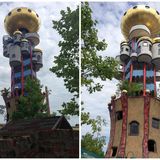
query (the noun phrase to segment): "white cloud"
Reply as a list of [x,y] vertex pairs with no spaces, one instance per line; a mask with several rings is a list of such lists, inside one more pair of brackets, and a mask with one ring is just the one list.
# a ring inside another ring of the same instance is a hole
[[[40,38],[40,44],[36,47],[40,47],[43,51],[43,67],[37,74],[42,84],[52,90],[50,97],[49,96],[50,101],[51,111],[56,111],[60,109],[62,103],[66,101],[69,101],[72,96],[66,89],[65,90],[63,79],[59,78],[57,78],[54,74],[49,71],[49,68],[53,66],[54,55],[55,56],[59,54],[59,50],[58,43],[61,38],[57,31],[52,28],[52,20],[57,20],[61,17],[60,12],[62,10],[66,10],[67,7],[70,7],[72,10],[77,8],[78,2],[40,2],[36,3],[20,2],[1,2],[0,5],[1,14],[0,15],[0,32],[1,30],[0,44],[0,90],[5,87],[7,88],[10,87],[10,74],[9,59],[3,57],[2,42],[2,36],[6,34],[7,34],[4,29],[4,24],[3,24],[5,16],[9,13],[8,12],[16,7],[28,7],[36,11],[40,17],[41,21],[41,24],[39,32]],[[73,117],[70,121],[72,125],[76,123],[79,121],[78,117]],[[3,98],[1,96],[0,99],[0,104],[4,104]],[[0,120],[0,122],[3,122],[3,118],[1,115]]]

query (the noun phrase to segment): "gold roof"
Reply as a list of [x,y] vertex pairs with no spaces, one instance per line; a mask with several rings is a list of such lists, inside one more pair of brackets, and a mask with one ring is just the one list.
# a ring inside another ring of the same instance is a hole
[[157,37],[153,39],[153,43],[160,42],[160,37]]
[[138,5],[134,7],[129,9],[129,10],[125,12],[124,16],[122,17],[121,24],[121,29],[122,33],[127,41],[129,37],[129,33],[132,27],[136,25],[144,25],[149,29],[151,33],[151,37],[153,38],[157,36],[160,32],[160,16],[158,12],[154,9],[149,7],[149,6],[142,5]]
[[41,49],[37,48],[34,48],[33,52],[39,52],[43,53]]
[[27,39],[23,39],[20,41],[24,42],[28,42],[28,40]]
[[22,32],[20,31],[16,31],[12,34],[14,35],[17,34],[21,34],[22,36]]
[[153,40],[151,38],[144,36],[145,37],[141,37],[139,38],[137,43],[138,43],[143,40],[147,40],[151,42],[152,44]]
[[128,42],[127,41],[123,41],[119,44],[122,45],[128,45]]
[[28,30],[28,31],[32,33],[33,32],[37,32],[39,29],[40,23],[40,19],[37,13],[34,11],[28,8],[24,7],[18,7],[20,8],[16,8],[9,12],[7,16],[5,17],[4,24],[6,32],[10,35],[14,35],[13,34],[15,31],[21,29],[19,28],[24,28]]

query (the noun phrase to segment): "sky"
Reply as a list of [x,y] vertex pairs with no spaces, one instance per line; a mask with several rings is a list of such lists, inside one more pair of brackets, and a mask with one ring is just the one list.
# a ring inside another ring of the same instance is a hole
[[[123,39],[124,41],[124,38],[121,32],[120,23],[121,23],[121,19],[124,13],[130,8],[138,4],[142,4],[147,5],[154,8],[158,11],[160,12],[160,3],[155,2],[151,3],[143,2],[130,3],[124,2],[89,2],[90,6],[92,10],[92,18],[98,21],[98,23],[96,27],[98,30],[98,36],[100,40],[105,39],[108,45],[107,49],[106,50],[102,52],[98,52],[99,55],[106,56],[110,56],[115,57],[115,56],[120,54],[120,44]],[[84,101],[85,107],[85,111],[90,112],[91,118],[96,118],[97,115],[99,115],[107,121],[107,126],[103,127],[102,134],[104,136],[106,136],[106,146],[104,146],[103,150],[106,151],[109,139],[110,129],[110,121],[108,109],[108,104],[111,100],[111,96],[116,93],[117,85],[118,81],[115,79],[104,81],[103,82],[99,79],[96,79],[97,82],[99,82],[104,85],[103,89],[101,92],[97,92],[93,94],[89,94],[85,89],[86,88],[82,88],[82,100]],[[82,126],[82,135],[90,131],[90,127],[88,126]]]
[[[49,70],[53,65],[54,56],[58,56],[60,49],[58,46],[58,42],[61,40],[61,36],[57,33],[57,31],[52,28],[52,20],[59,20],[61,16],[60,13],[61,10],[66,10],[67,7],[70,7],[72,11],[73,10],[77,8],[78,2],[41,2],[37,3],[11,2],[1,2],[0,5],[0,90],[2,90],[5,86],[6,88],[10,87],[10,78],[11,72],[9,64],[9,59],[5,57],[3,57],[3,52],[2,37],[7,34],[4,28],[4,19],[7,14],[13,9],[17,7],[28,7],[36,11],[40,17],[41,21],[41,24],[39,32],[38,32],[40,36],[40,43],[37,47],[37,48],[41,48],[43,52],[43,66],[37,74],[38,79],[40,80],[43,85],[49,87],[47,88],[51,90],[51,95],[49,96],[51,112],[55,112],[60,109],[61,109],[61,103],[69,101],[72,96],[66,89],[64,85],[63,79],[59,78],[58,78],[51,72]],[[79,118],[75,116],[69,120],[72,126],[79,122]],[[0,105],[4,105],[4,102],[2,97],[0,95]],[[4,119],[3,116],[0,116],[0,123],[4,123]]]

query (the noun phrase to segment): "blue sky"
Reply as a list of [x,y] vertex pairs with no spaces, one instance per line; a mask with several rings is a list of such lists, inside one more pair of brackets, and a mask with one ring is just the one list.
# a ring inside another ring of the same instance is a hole
[[[154,8],[158,11],[160,12],[160,3],[154,2],[150,3],[144,2],[133,2],[129,3],[125,2],[89,2],[90,6],[93,12],[92,15],[93,18],[98,21],[98,22],[97,26],[99,39],[105,39],[108,44],[108,46],[106,50],[102,52],[98,52],[99,55],[106,56],[110,56],[114,57],[120,53],[120,43],[123,39],[124,40],[120,27],[121,19],[125,11],[126,11],[130,8],[138,4],[142,4],[147,5]],[[110,129],[110,121],[108,109],[108,105],[107,105],[110,101],[112,95],[115,94],[116,88],[116,84],[119,82],[113,78],[112,81],[106,80],[108,81],[103,82],[98,79],[96,79],[97,82],[101,82],[104,86],[102,91],[101,92],[97,92],[93,94],[88,94],[88,92],[84,89],[86,88],[82,88],[83,93],[82,96],[82,100],[84,101],[85,107],[85,111],[90,112],[91,117],[94,118],[98,115],[99,115],[105,119],[106,119],[107,123],[108,123],[106,127],[104,127],[102,131],[102,135],[106,136],[106,141],[108,144]],[[82,134],[84,134],[90,130],[90,127],[86,126],[82,126]],[[105,152],[107,148],[107,144],[104,148]]]
[[[60,109],[61,105],[64,101],[69,101],[72,96],[65,88],[64,85],[63,79],[59,78],[57,78],[54,74],[49,71],[49,68],[51,68],[53,64],[54,56],[58,56],[60,48],[58,47],[58,43],[61,38],[57,31],[52,28],[52,20],[57,20],[61,17],[60,12],[63,8],[64,11],[68,7],[69,7],[73,10],[77,8],[78,2],[40,2],[36,3],[12,2],[1,2],[0,5],[0,90],[2,90],[5,86],[6,88],[10,87],[10,77],[11,71],[10,73],[9,59],[4,57],[3,56],[3,52],[2,39],[3,35],[7,34],[4,29],[4,24],[3,24],[5,16],[9,13],[9,11],[15,8],[16,7],[28,7],[36,11],[40,17],[41,21],[41,24],[39,32],[38,32],[40,36],[40,43],[37,47],[41,48],[43,51],[43,68],[39,71],[37,75],[41,82],[44,86],[48,86],[49,89],[52,90],[50,97],[49,95],[51,110],[51,112],[55,112]],[[73,126],[76,123],[78,123],[79,119],[78,117],[73,117],[70,121]],[[0,95],[0,105],[4,104],[3,98]],[[3,117],[4,116],[0,116],[0,123],[4,122]]]

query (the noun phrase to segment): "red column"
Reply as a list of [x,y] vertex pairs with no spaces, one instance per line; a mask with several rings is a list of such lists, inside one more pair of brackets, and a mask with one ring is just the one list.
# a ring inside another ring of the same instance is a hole
[[30,45],[30,60],[31,70],[31,76],[33,79],[33,73],[32,72],[33,72],[32,59],[32,50]]
[[123,64],[123,80],[125,80],[125,64]]
[[146,94],[146,64],[144,62],[143,75],[143,96],[147,95]]
[[21,64],[22,62],[21,69],[21,95],[24,95],[24,69],[23,60],[23,56],[21,54]]
[[149,130],[149,117],[150,103],[150,97],[148,93],[144,98],[144,132],[142,146],[142,157],[144,158],[148,158],[148,152],[149,154],[148,149],[148,144]]
[[130,67],[130,84],[132,81],[133,69],[133,64],[131,64]]
[[125,153],[126,146],[127,134],[127,125],[128,109],[128,97],[124,92],[121,97],[121,101],[123,114],[122,125],[122,129],[120,142],[117,153],[117,157],[122,158],[124,158],[126,156]]
[[13,70],[11,66],[11,94],[13,97],[13,79],[12,81],[13,74]]
[[110,133],[110,137],[108,145],[108,148],[106,153],[105,158],[109,158],[112,157],[112,148],[114,139],[115,131],[115,122],[116,124],[115,120],[116,121],[115,117],[116,119],[115,114],[115,102],[116,101],[112,100],[108,107],[110,116],[111,124]]
[[154,94],[155,98],[157,94],[156,91],[156,69],[154,65]]

